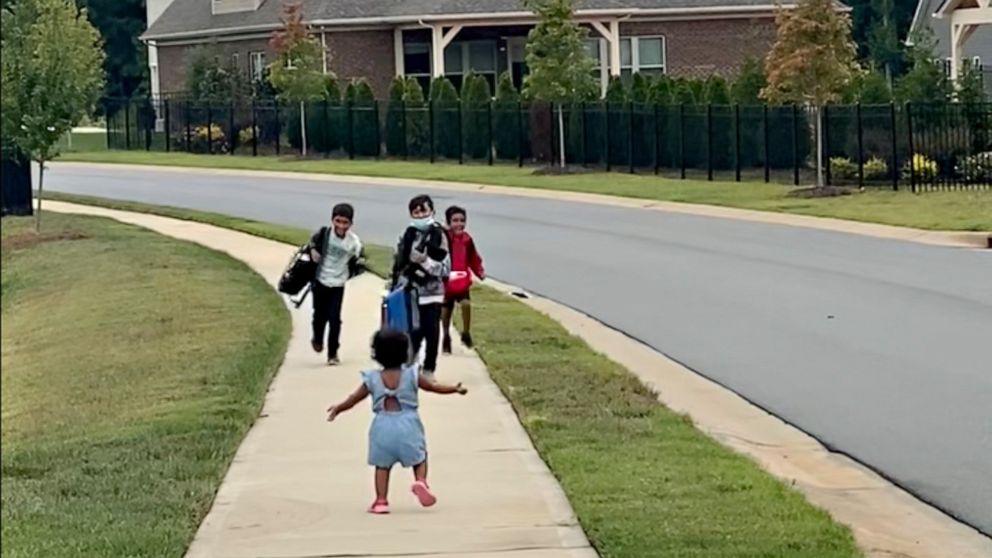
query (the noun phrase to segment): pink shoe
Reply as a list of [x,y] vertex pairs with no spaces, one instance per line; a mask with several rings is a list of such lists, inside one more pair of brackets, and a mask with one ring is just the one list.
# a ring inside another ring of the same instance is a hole
[[436,497],[431,492],[425,481],[418,481],[413,482],[412,491],[416,496],[420,504],[424,507],[432,507],[436,502]]
[[379,515],[386,514],[390,514],[389,506],[388,502],[383,500],[375,500],[372,504],[368,510],[369,513]]

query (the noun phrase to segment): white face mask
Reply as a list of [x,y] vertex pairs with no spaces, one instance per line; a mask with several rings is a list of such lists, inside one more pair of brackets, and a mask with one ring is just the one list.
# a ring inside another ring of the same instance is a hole
[[411,221],[411,225],[419,230],[423,231],[430,227],[434,222],[434,217],[426,217],[424,218],[414,219]]

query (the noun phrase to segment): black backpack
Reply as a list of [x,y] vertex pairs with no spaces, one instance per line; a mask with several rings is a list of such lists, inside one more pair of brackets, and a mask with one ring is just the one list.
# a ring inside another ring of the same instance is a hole
[[[321,227],[311,238],[311,240],[297,249],[279,280],[278,287],[279,292],[292,296],[303,293],[297,300],[291,300],[296,308],[300,307],[308,295],[311,285],[315,278],[319,264],[312,259],[311,251],[323,252],[323,246],[329,227]],[[353,256],[348,263],[349,279],[366,272],[366,266],[364,258],[360,256]]]

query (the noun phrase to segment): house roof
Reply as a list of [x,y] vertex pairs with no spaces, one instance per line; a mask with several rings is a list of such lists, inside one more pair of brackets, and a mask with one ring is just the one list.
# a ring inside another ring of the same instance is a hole
[[[306,20],[314,24],[392,24],[415,23],[419,20],[432,21],[454,17],[490,18],[529,14],[518,0],[301,0]],[[174,0],[142,37],[147,40],[177,38],[270,30],[278,25],[282,7],[281,0],[264,0],[257,10],[217,15],[213,14],[209,0]],[[577,10],[580,15],[613,14],[681,14],[705,12],[771,10],[775,8],[776,0],[577,0]]]
[[[906,44],[912,44],[912,33],[925,29],[930,29],[933,33],[936,42],[935,55],[942,59],[950,56],[950,19],[936,17],[936,13],[946,4],[946,0],[920,0],[917,6],[911,26],[911,35],[906,39]],[[963,57],[967,58],[980,57],[983,65],[988,66],[992,65],[992,26],[982,26],[975,31],[964,45]]]

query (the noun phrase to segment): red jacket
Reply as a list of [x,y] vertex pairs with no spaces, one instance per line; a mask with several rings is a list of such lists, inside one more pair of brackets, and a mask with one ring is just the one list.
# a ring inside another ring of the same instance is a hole
[[[466,273],[470,271],[480,278],[484,276],[484,269],[482,259],[478,251],[470,234],[466,232],[457,235],[449,231],[448,234],[451,263],[451,272],[457,272]],[[450,282],[446,287],[457,287]],[[461,287],[454,290],[462,290]],[[470,286],[470,277],[468,283]]]

